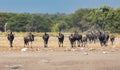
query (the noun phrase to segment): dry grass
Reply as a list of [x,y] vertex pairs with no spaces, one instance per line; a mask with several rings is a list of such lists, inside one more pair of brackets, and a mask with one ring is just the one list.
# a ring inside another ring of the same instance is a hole
[[[37,37],[39,36],[35,37],[35,40],[32,45],[34,47],[29,49],[30,50],[66,50],[71,49],[71,46],[68,38],[66,37],[64,41],[64,47],[58,47],[58,41],[57,37],[50,37],[48,45],[48,48],[45,48],[43,47],[44,43],[43,45],[43,41],[42,37]],[[19,37],[16,36],[14,40],[13,46],[15,46],[13,48],[9,48],[9,41],[8,41],[6,36],[1,36],[0,39],[0,51],[4,51],[15,50],[19,50],[24,47],[24,45],[23,36],[19,36]],[[108,48],[120,48],[120,38],[116,38],[114,45],[111,45],[110,41],[109,41],[107,49]],[[98,43],[93,44],[95,43],[88,43],[86,48],[98,49],[105,48],[107,47],[101,47],[99,43],[97,42]],[[80,49],[78,47],[75,49]]]

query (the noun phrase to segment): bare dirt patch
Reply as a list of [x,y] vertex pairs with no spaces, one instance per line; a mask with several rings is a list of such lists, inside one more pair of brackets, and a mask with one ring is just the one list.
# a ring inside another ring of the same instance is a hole
[[64,46],[62,49],[62,47],[60,48],[58,47],[57,38],[53,37],[50,38],[49,42],[49,46],[48,48],[44,48],[43,45],[43,41],[41,37],[37,37],[36,36],[35,41],[33,44],[33,48],[28,48],[27,51],[21,51],[24,45],[23,42],[23,37],[16,37],[14,41],[14,46],[13,48],[9,48],[9,43],[6,38],[7,37],[1,37],[0,44],[0,70],[120,70],[120,51],[119,46],[120,48],[120,40],[118,37],[115,41],[115,43],[114,45],[110,45],[110,42],[108,47],[102,47],[98,44],[100,43],[93,44],[95,43],[88,44],[88,46],[86,47],[81,47],[71,48],[70,45],[68,38],[65,38]]

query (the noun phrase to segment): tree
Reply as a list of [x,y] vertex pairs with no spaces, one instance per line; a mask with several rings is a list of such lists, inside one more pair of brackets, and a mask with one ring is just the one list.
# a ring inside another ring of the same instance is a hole
[[52,26],[52,31],[58,32],[65,31],[67,27],[67,23],[64,21],[58,21],[58,23],[57,21],[53,27]]
[[4,29],[6,23],[8,22],[9,17],[8,13],[0,13],[0,31],[5,31],[5,27]]

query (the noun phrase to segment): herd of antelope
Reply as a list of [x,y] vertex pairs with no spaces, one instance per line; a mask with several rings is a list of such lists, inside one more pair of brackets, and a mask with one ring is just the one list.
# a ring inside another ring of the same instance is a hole
[[[73,34],[70,34],[69,39],[70,43],[72,48],[76,46],[76,44],[79,48],[81,46],[85,47],[88,42],[94,42],[94,43],[98,41],[99,42],[101,46],[107,46],[108,40],[110,39],[112,46],[115,39],[115,36],[113,35],[109,35],[109,33],[107,32],[102,32],[95,30],[97,31],[90,31],[87,33],[86,34],[84,37],[81,33],[80,35],[76,30]],[[28,45],[29,47],[29,43],[31,43],[31,45],[34,40],[34,35],[30,32],[29,34],[24,37],[24,47]],[[60,31],[57,36],[58,40],[58,43],[59,47],[63,47],[64,37],[64,33],[63,35]],[[44,42],[44,46],[45,48],[48,47],[49,36],[50,35],[45,32],[43,36],[42,37]],[[11,31],[10,34],[9,33],[7,37],[10,43],[10,47],[13,47],[12,43],[13,45],[14,35]]]

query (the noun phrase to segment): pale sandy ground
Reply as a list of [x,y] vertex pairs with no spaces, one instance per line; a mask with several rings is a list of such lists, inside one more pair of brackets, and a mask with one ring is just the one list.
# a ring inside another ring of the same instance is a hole
[[[118,49],[117,52],[112,50],[113,51],[98,51],[100,52],[96,51],[91,51],[93,52],[89,51],[43,51],[29,52],[31,51],[27,52],[9,52],[11,51],[7,52],[0,52],[0,70],[120,70],[120,52]],[[104,53],[105,52],[107,53]]]
[[120,70],[120,39],[116,39],[115,43],[112,47],[110,44],[110,42],[108,47],[102,47],[98,44],[100,43],[92,44],[88,44],[87,47],[74,48],[70,48],[70,45],[67,37],[65,40],[64,46],[63,48],[59,48],[57,43],[57,39],[55,38],[50,38],[49,47],[50,48],[43,48],[43,43],[42,38],[37,37],[36,39],[35,37],[35,41],[33,44],[33,48],[29,48],[27,51],[23,52],[21,50],[23,47],[23,38],[19,37],[16,38],[13,45],[15,46],[13,48],[9,48],[9,43],[6,38],[7,37],[1,37],[0,44],[0,70]]

